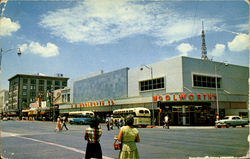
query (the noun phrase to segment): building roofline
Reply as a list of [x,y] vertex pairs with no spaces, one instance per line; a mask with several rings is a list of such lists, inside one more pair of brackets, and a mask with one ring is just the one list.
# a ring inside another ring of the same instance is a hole
[[50,76],[40,75],[36,75],[22,74],[17,74],[8,79],[8,81],[12,80],[14,78],[19,76],[26,77],[34,77],[47,78],[62,79],[70,80],[69,79],[68,77],[62,77]]

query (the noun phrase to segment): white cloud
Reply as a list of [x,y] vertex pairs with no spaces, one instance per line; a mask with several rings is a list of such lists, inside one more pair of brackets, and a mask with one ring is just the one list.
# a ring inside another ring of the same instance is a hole
[[210,54],[212,56],[216,56],[217,57],[222,56],[225,51],[225,45],[223,44],[216,44],[214,49],[207,54]]
[[56,45],[51,43],[47,43],[47,45],[45,46],[43,46],[37,42],[32,42],[28,44],[23,44],[18,47],[20,48],[22,52],[26,52],[26,51],[30,53],[40,55],[38,56],[46,57],[46,58],[55,56],[59,55],[59,51],[57,46]]
[[15,32],[20,29],[20,26],[18,22],[12,22],[10,18],[3,17],[1,18],[0,19],[0,36],[11,36],[12,33]]
[[248,32],[249,28],[249,24],[247,23],[245,24],[239,24],[235,26],[239,31],[244,32]]
[[[83,42],[91,44],[102,44],[111,43],[123,38],[138,34],[142,34],[149,35],[156,38],[156,44],[161,45],[165,45],[195,36],[200,35],[201,23],[196,23],[194,22],[193,18],[187,18],[187,16],[177,13],[168,7],[162,5],[162,3],[146,3],[135,1],[126,0],[122,1],[112,0],[87,0],[80,3],[76,6],[72,8],[60,9],[43,15],[40,25],[50,30],[52,35],[65,39],[70,42]],[[220,21],[217,19],[205,19],[207,28],[206,31],[213,29],[215,24]],[[201,22],[201,19],[196,21]]]
[[240,52],[245,50],[248,49],[249,45],[249,35],[247,34],[240,34],[236,36],[235,37],[231,42],[228,42],[228,47],[230,51],[236,52]]
[[191,45],[188,43],[183,43],[179,45],[175,48],[181,53],[180,56],[188,56],[188,52],[193,51],[195,48]]

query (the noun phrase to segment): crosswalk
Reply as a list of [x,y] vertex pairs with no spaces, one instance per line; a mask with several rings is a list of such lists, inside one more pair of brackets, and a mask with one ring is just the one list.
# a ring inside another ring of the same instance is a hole
[[[80,153],[84,155],[85,155],[86,152],[82,150],[67,146],[55,143],[44,141],[36,139],[30,137],[26,137],[24,136],[28,134],[21,134],[6,132],[1,132],[1,137],[14,137],[21,138],[23,139],[32,141],[45,144],[54,146],[65,149],[75,152]],[[112,158],[107,156],[103,156],[103,159],[114,159]]]

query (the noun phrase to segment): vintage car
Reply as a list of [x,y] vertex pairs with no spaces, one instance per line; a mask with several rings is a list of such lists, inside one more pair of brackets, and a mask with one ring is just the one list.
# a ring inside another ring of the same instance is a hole
[[215,121],[215,126],[217,126],[219,128],[223,126],[226,126],[228,129],[230,126],[234,127],[239,126],[245,127],[245,125],[248,125],[249,121],[241,118],[242,117],[236,116],[225,116],[224,119],[219,120]]
[[70,124],[74,124],[87,125],[89,124],[92,118],[88,117],[81,117],[79,118],[71,118],[69,121]]

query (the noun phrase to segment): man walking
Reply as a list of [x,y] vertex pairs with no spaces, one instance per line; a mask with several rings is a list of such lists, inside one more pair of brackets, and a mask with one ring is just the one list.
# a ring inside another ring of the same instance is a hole
[[62,130],[64,126],[67,131],[68,129],[66,125],[66,117],[64,115],[63,119],[63,123]]
[[165,128],[169,129],[169,118],[168,113],[164,118],[164,124],[163,128]]

